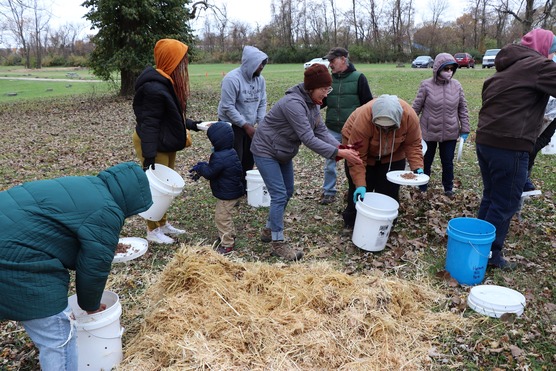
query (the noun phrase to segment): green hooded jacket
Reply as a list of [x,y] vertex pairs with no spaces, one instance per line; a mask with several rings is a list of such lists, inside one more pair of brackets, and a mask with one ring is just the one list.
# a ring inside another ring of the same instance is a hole
[[116,165],[95,176],[71,176],[25,183],[0,193],[0,276],[0,291],[2,295],[0,302],[0,318],[21,321],[47,317],[62,312],[68,305],[69,270],[75,270],[76,292],[79,306],[84,310],[91,311],[98,309],[125,218],[147,210],[153,204],[147,177],[141,167],[130,162]]

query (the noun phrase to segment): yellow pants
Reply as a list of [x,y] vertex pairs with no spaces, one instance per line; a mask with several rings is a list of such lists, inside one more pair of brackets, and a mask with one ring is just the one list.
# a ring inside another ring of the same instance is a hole
[[[170,168],[174,169],[175,165],[176,156],[176,152],[157,152],[155,159],[155,163],[164,165]],[[144,159],[142,154],[141,141],[135,130],[132,137],[133,138],[133,142],[136,153],[142,166]],[[167,223],[167,217],[165,213],[160,221],[147,221],[147,226],[149,232]]]

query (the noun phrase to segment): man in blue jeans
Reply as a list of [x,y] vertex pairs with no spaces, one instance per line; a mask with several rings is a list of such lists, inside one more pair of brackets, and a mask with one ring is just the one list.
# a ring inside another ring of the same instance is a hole
[[[324,58],[329,60],[332,74],[332,90],[324,100],[321,108],[327,107],[325,124],[329,133],[339,142],[343,141],[341,131],[347,119],[356,108],[370,101],[373,97],[367,80],[364,74],[356,70],[354,66],[349,59],[349,51],[341,47],[337,47],[330,50]],[[326,205],[333,203],[337,192],[336,185],[337,175],[335,159],[325,159],[324,176],[322,195],[319,204]]]
[[520,44],[510,44],[501,49],[495,60],[496,73],[484,82],[482,94],[483,105],[480,110],[476,138],[476,150],[484,187],[478,217],[493,224],[496,229],[496,238],[492,245],[489,265],[496,268],[507,269],[514,269],[516,264],[506,260],[502,251],[513,215],[518,211],[521,197],[527,178],[528,163],[530,154],[540,133],[543,116],[550,96],[556,96],[556,64],[552,60],[556,50],[556,38],[551,30],[535,29],[523,36]]

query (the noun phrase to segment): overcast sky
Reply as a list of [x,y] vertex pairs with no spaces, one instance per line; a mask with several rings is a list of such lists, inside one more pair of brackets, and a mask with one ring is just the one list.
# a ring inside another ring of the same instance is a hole
[[[253,26],[257,24],[264,25],[270,23],[270,8],[271,0],[212,0],[212,4],[226,4],[229,20],[241,20]],[[52,0],[52,8],[54,15],[53,21],[54,25],[61,25],[67,23],[87,23],[82,17],[87,12],[86,8],[80,6],[83,0]],[[444,17],[445,20],[455,20],[458,16],[462,14],[465,6],[465,1],[451,1]],[[416,8],[416,19],[419,23],[423,18],[427,19],[426,14],[430,12],[429,0],[415,0]],[[343,1],[337,1],[339,5],[348,8],[351,2]],[[199,20],[192,26],[196,28],[201,28],[203,21]],[[206,14],[202,11],[201,15]]]

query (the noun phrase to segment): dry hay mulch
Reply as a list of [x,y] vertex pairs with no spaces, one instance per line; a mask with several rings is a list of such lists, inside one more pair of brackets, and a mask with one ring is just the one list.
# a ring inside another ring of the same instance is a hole
[[186,370],[190,369],[283,370],[303,369],[390,370],[396,369],[413,370],[428,368],[432,340],[446,332],[462,333],[467,325],[465,319],[449,312],[433,311],[442,299],[440,294],[427,285],[384,276],[379,272],[373,276],[350,276],[336,270],[328,263],[319,262],[283,264],[233,262],[207,248],[183,246],[165,269],[160,278],[146,293],[145,319],[139,332],[125,348],[125,360],[119,365],[118,370]]

